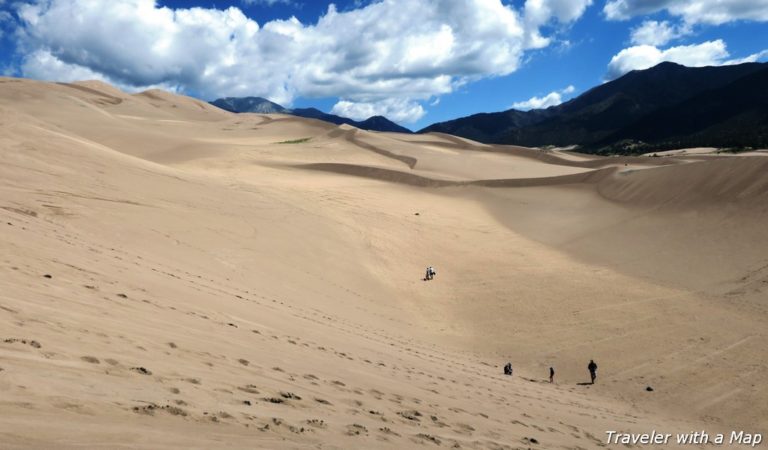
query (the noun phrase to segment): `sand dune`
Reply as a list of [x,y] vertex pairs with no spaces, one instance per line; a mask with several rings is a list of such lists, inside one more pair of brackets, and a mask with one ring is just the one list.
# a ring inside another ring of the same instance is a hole
[[[479,144],[445,135],[403,135],[368,132],[290,116],[228,113],[194,99],[158,91],[130,95],[98,82],[59,84],[0,77],[0,247],[3,257],[0,281],[0,439],[3,448],[559,448],[605,448],[606,432],[768,431],[766,331],[768,168],[763,156],[632,158],[594,158],[564,152]],[[587,385],[586,362],[593,357],[600,366],[597,385]],[[439,269],[435,281],[421,280],[427,264]],[[501,365],[512,361],[516,376],[502,376]],[[556,368],[556,384],[544,383],[550,365]]]

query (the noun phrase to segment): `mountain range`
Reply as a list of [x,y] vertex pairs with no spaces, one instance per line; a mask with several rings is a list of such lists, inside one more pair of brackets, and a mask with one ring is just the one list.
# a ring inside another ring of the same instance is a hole
[[549,108],[524,111],[512,109],[501,112],[477,114],[428,126],[418,132],[442,132],[488,143],[530,146],[578,146],[580,151],[592,153],[641,153],[656,150],[698,146],[736,148],[747,147],[768,148],[768,63],[748,63],[726,66],[693,68],[666,62],[645,70],[632,71],[617,79],[600,85],[569,101]]
[[[768,63],[755,63],[710,67],[687,67],[668,61],[648,69],[632,71],[619,78],[597,86],[571,100],[550,108],[525,111],[511,109],[500,112],[482,113],[430,125],[417,133],[440,132],[463,137],[485,143],[518,145],[531,147],[576,145],[581,152],[604,154],[632,154],[687,147],[768,148]],[[211,104],[232,112],[279,113],[322,120],[336,124],[348,124],[364,130],[411,133],[408,129],[396,124],[381,115],[358,121],[323,112],[315,108],[288,109],[261,97],[229,98],[216,99]]]
[[230,112],[241,113],[249,112],[253,113],[270,114],[279,113],[321,120],[339,125],[348,124],[364,130],[407,133],[412,133],[410,130],[397,124],[382,116],[373,116],[363,121],[357,121],[347,118],[323,112],[315,108],[301,108],[289,109],[261,97],[226,97],[209,102],[213,105]]

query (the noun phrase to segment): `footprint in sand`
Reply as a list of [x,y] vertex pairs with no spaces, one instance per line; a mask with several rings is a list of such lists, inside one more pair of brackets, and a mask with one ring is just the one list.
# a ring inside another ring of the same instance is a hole
[[392,430],[388,427],[381,427],[378,431],[386,435],[397,436],[397,437],[401,436],[400,434]]
[[385,394],[375,389],[372,389],[368,392],[377,400],[381,400],[383,397],[384,395]]
[[472,434],[475,430],[475,428],[470,425],[462,423],[458,423],[453,430],[459,434],[471,436]]
[[8,344],[17,343],[25,344],[37,349],[41,348],[42,346],[39,342],[35,340],[30,340],[21,338],[6,338],[3,342]]
[[419,443],[423,443],[423,441],[428,441],[433,443],[439,446],[442,444],[441,440],[435,436],[429,434],[423,433],[418,433],[415,437],[415,442]]
[[142,406],[136,406],[131,409],[136,413],[147,415],[154,416],[155,411],[163,411],[175,416],[187,417],[188,413],[184,410],[176,406],[168,405],[160,406],[154,403],[150,403],[150,404]]
[[396,412],[398,413],[396,414],[410,421],[415,422],[420,422],[419,416],[420,418],[422,415],[419,411],[413,410],[408,410],[404,411]]
[[149,370],[143,367],[134,367],[129,370],[131,370],[143,375],[152,375],[152,372]]
[[441,428],[447,427],[448,425],[444,422],[440,420],[437,416],[433,415],[429,417],[431,418],[431,419],[435,425]]
[[306,421],[307,425],[317,428],[323,429],[327,428],[327,426],[323,419],[310,419]]
[[252,384],[248,384],[248,385],[238,387],[237,389],[242,391],[245,392],[253,394],[258,394],[260,393],[256,386]]
[[298,395],[291,392],[283,391],[282,391],[278,393],[282,398],[287,399],[297,400],[301,400],[302,398]]
[[355,424],[347,425],[346,429],[347,429],[346,433],[348,436],[352,436],[367,435],[368,431],[366,427],[365,426],[360,424],[354,423]]

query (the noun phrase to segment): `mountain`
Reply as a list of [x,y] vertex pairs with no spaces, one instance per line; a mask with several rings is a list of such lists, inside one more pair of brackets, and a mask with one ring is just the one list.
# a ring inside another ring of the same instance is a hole
[[[759,74],[768,69],[768,63],[749,63],[729,66],[692,68],[666,62],[645,70],[633,71],[619,78],[596,87],[576,98],[560,105],[541,110],[522,111],[512,110],[494,113],[480,114],[431,125],[418,132],[444,132],[488,143],[534,146],[555,145],[560,146],[579,145],[582,150],[595,153],[638,152],[695,142],[699,145],[716,146],[727,141],[729,146],[758,146],[768,127],[764,119],[766,110],[758,94],[751,99],[744,85],[748,84],[750,89],[765,92],[768,84]],[[749,114],[737,112],[743,104],[751,108]],[[717,121],[727,120],[727,127],[716,126]],[[663,124],[664,133],[655,131]]]
[[316,119],[340,125],[345,124],[351,125],[364,130],[407,133],[412,133],[412,131],[393,122],[382,116],[373,116],[363,121],[357,121],[347,118],[323,112],[315,108],[304,108],[288,109],[268,100],[258,97],[226,97],[209,102],[213,105],[230,112],[241,113],[249,112],[266,114],[279,113],[292,115],[300,117]]
[[279,113],[285,113],[286,109],[280,105],[260,97],[228,97],[226,98],[221,98],[211,102],[211,104],[225,110],[232,112],[249,112],[266,114]]
[[543,110],[520,111],[512,109],[503,112],[491,113],[479,113],[466,117],[438,123],[428,126],[417,133],[434,132],[440,132],[460,136],[485,143],[501,143],[499,134],[509,129],[520,129],[540,122],[554,114],[552,108]]
[[383,116],[377,115],[360,122],[357,122],[357,127],[363,129],[389,132],[408,133],[412,133],[412,131],[393,122]]
[[741,147],[768,148],[768,64],[763,69],[739,79],[719,88],[703,92],[675,105],[654,111],[596,144],[600,146],[620,149],[623,143],[653,143],[654,149],[668,149],[686,147],[718,147],[737,148]]
[[355,125],[359,123],[351,119],[323,112],[315,108],[297,108],[289,111],[289,114],[301,117],[316,119],[321,120],[339,125],[344,124]]
[[312,118],[326,121],[338,124],[355,122],[351,119],[345,118],[338,116],[326,113],[315,108],[311,107],[309,108],[296,108],[291,110],[291,114],[294,115],[307,118]]

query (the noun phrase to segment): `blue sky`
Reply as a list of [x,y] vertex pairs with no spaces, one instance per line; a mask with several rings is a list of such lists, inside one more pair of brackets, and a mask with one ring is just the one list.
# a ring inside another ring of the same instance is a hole
[[718,65],[768,60],[768,0],[347,0],[334,2],[307,0],[0,0],[0,69],[7,75],[59,81],[101,79],[133,92],[156,86],[208,100],[223,96],[262,96],[290,107],[314,107],[358,120],[380,113],[412,129],[474,113],[551,106],[574,97],[592,87],[634,69],[646,68],[666,60],[691,66]]

